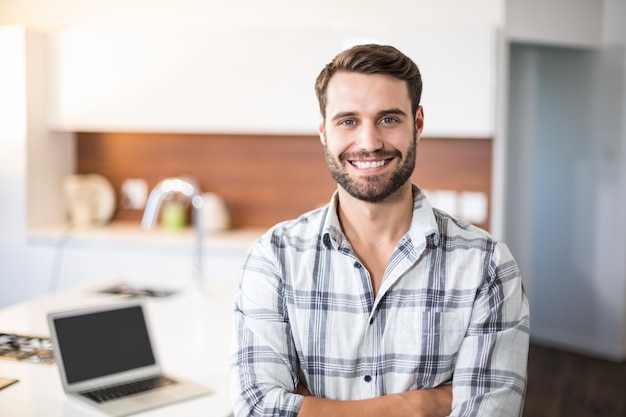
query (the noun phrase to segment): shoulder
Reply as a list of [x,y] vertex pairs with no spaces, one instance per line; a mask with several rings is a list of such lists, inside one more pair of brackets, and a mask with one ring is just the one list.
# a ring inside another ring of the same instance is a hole
[[486,255],[493,256],[501,261],[513,259],[507,245],[503,242],[498,240],[491,234],[487,231],[472,224],[465,220],[458,218],[438,209],[432,208],[435,217],[439,234],[440,244],[448,251],[464,249],[480,251]]
[[322,232],[324,225],[325,214],[328,209],[326,206],[306,213],[297,218],[280,222],[273,226],[255,241],[248,251],[242,269],[243,276],[259,275],[276,277],[279,281],[285,276],[285,268],[292,264],[300,264],[296,259],[313,256],[321,250]]
[[474,225],[466,220],[452,216],[446,212],[436,208],[432,208],[433,213],[436,221],[438,230],[441,236],[447,238],[481,239],[487,241],[496,241],[491,234],[485,230]]
[[256,242],[255,246],[259,246],[275,248],[281,248],[301,246],[307,242],[311,243],[316,242],[321,239],[325,225],[327,215],[329,208],[329,204],[325,206],[312,210],[303,214],[297,218],[283,221],[273,226],[264,233]]
[[481,285],[502,285],[506,282],[510,285],[521,285],[519,268],[513,256],[506,243],[496,239],[488,232],[464,220],[452,216],[440,210],[433,209],[439,230],[439,240],[437,248],[446,254],[448,266],[464,271],[472,270],[481,271],[480,275],[484,280]]

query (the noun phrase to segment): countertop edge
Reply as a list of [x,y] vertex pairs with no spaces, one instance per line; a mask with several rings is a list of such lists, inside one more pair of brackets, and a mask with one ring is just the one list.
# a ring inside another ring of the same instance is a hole
[[[142,249],[174,249],[188,250],[189,246],[195,244],[196,236],[195,231],[189,227],[178,230],[167,230],[159,227],[149,230],[142,229],[140,223],[119,221],[102,226],[84,227],[73,227],[66,225],[55,225],[29,228],[27,236],[28,245],[39,247],[56,247],[60,246],[71,247],[101,247],[125,249],[133,248]],[[244,229],[235,229],[213,232],[208,232],[203,235],[203,247],[209,249],[247,251],[252,245],[266,230],[259,228],[246,228]]]

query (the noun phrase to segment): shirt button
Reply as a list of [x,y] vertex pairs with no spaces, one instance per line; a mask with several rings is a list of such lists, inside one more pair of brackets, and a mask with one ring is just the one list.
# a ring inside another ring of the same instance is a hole
[[353,266],[357,269],[359,269],[363,266],[358,262],[354,262],[354,265]]
[[372,377],[369,375],[365,375],[364,380],[364,381],[369,383],[370,381],[371,383]]

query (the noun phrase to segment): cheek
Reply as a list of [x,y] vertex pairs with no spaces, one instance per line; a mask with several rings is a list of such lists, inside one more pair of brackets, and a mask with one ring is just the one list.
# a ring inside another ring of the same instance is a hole
[[337,157],[348,150],[348,147],[345,142],[334,136],[330,138],[325,134],[322,142],[324,146],[326,153]]
[[404,153],[411,147],[412,147],[416,140],[416,136],[414,131],[404,131],[400,133],[400,132],[389,140],[389,146],[401,151]]

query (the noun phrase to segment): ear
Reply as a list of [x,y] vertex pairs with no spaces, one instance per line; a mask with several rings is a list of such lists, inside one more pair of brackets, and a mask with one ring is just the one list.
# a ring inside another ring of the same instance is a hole
[[320,115],[320,120],[318,126],[318,134],[320,138],[321,143],[324,145],[326,145],[325,129],[325,122],[324,117]]
[[416,139],[418,142],[420,138],[423,130],[424,124],[424,114],[423,107],[419,106],[417,110],[415,119]]

